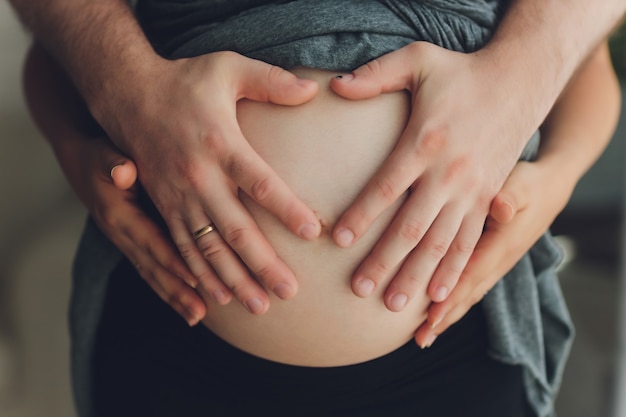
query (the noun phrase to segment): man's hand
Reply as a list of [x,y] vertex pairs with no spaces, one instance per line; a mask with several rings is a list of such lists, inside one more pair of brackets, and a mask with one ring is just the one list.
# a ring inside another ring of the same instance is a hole
[[[230,52],[221,52],[188,59],[162,62],[162,66],[157,66],[142,83],[148,88],[116,88],[120,96],[108,105],[101,103],[95,107],[95,116],[113,140],[137,165],[140,181],[165,221],[174,242],[194,275],[217,303],[226,303],[233,293],[252,313],[262,314],[270,307],[266,287],[284,300],[292,297],[297,292],[297,283],[292,272],[278,257],[238,197],[240,189],[282,221],[292,232],[305,239],[316,239],[321,229],[318,218],[252,149],[240,131],[236,113],[236,102],[243,98],[286,105],[299,105],[313,98],[318,88],[315,82],[300,79],[285,70]],[[194,240],[193,233],[212,223],[216,230]]]
[[131,262],[141,276],[159,296],[184,318],[189,325],[195,325],[205,316],[207,307],[203,301],[193,288],[198,284],[197,280],[191,273],[171,242],[154,222],[144,212],[137,202],[136,170],[134,164],[118,152],[106,138],[84,140],[80,142],[81,168],[82,175],[74,177],[72,182],[75,190],[102,231]]

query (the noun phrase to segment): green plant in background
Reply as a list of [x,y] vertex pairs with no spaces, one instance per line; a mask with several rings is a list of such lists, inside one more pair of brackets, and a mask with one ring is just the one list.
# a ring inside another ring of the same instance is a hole
[[622,80],[626,80],[626,24],[623,24],[620,29],[616,31],[609,41],[613,63],[616,71],[619,76]]

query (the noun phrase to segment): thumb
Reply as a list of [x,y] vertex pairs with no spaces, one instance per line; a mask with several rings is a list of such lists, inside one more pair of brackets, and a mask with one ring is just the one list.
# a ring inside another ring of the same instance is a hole
[[528,193],[523,181],[523,175],[518,163],[505,182],[502,188],[491,203],[489,216],[498,223],[502,224],[506,224],[513,220],[513,219],[518,212],[524,209],[527,204]]
[[315,81],[298,78],[296,75],[282,68],[259,61],[246,58],[245,64],[237,66],[237,75],[236,79],[239,84],[238,88],[239,98],[247,98],[252,100],[277,104],[293,106],[302,104],[312,99],[317,93],[318,89],[318,85]]
[[135,164],[130,160],[126,159],[120,163],[117,163],[110,169],[109,174],[112,181],[116,188],[120,190],[126,190],[131,188],[135,183],[137,179],[137,170]]
[[135,163],[116,149],[110,142],[106,141],[99,149],[100,154],[102,171],[105,178],[112,183],[113,183],[115,187],[121,190],[126,190],[132,187],[137,180],[137,169]]
[[419,62],[419,48],[411,44],[399,50],[392,52],[361,66],[349,74],[337,76],[331,82],[331,88],[339,95],[350,100],[359,100],[374,97],[383,93],[404,90],[412,91],[415,79],[418,78],[419,70],[415,68],[415,62]]
[[509,194],[505,191],[501,191],[494,199],[491,204],[490,209],[489,216],[498,223],[502,224],[506,224],[512,221],[517,211],[515,203]]

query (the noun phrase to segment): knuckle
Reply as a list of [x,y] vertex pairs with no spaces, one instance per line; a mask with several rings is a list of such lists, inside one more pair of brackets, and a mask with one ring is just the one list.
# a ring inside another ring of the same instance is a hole
[[442,241],[437,241],[430,245],[428,250],[431,256],[436,259],[440,259],[444,257],[447,252],[449,247],[448,242]]
[[462,273],[465,266],[458,263],[451,263],[445,267],[445,276],[448,277],[448,281],[456,283],[458,279]]
[[[446,185],[460,178],[466,177],[467,173],[467,168],[469,161],[466,156],[462,156],[456,158],[449,163],[445,168],[443,180]],[[477,181],[470,176],[466,185],[466,187],[470,189],[474,188]]]
[[205,147],[211,150],[211,153],[218,157],[227,153],[228,149],[228,143],[223,132],[215,127],[212,127],[202,134],[201,139],[202,142]]
[[372,261],[367,267],[366,275],[371,278],[375,280],[386,277],[387,275],[391,273],[394,268],[390,265],[384,262],[380,261]]
[[412,55],[418,55],[420,54],[422,50],[422,45],[421,47],[422,42],[412,42],[406,46],[408,52]]
[[164,296],[164,300],[168,305],[173,306],[177,306],[181,307],[185,305],[184,304],[181,295],[177,292],[167,292]]
[[[242,153],[232,153],[229,158],[223,158],[226,161],[225,168],[230,177],[238,182],[249,177],[252,170],[254,172],[254,165],[258,163],[249,155]],[[258,180],[250,187],[253,188],[257,182],[262,180]]]
[[[136,246],[147,255],[150,259],[161,259],[169,263],[171,259],[171,255],[169,253],[161,254],[152,246],[153,241],[143,236],[135,238],[135,242]],[[127,227],[128,231],[130,232],[130,227]]]
[[251,189],[252,197],[258,202],[262,202],[268,199],[268,197],[272,195],[273,188],[274,188],[271,180],[268,176],[257,180],[253,182]]
[[248,230],[244,227],[225,227],[222,236],[228,244],[231,247],[237,251],[247,248],[251,242],[250,234]]
[[384,177],[382,178],[378,178],[375,183],[375,189],[377,194],[386,202],[394,202],[397,198],[396,187],[393,181],[388,178]]
[[240,57],[235,51],[220,51],[215,53],[215,56],[219,58],[217,62],[225,68],[232,68],[231,64],[232,65],[238,61]]
[[175,243],[177,247],[179,252],[183,258],[184,259],[188,260],[196,256],[197,252],[197,248],[194,244],[186,242],[182,243],[183,242],[177,242]]
[[420,283],[424,280],[419,277],[419,276],[413,273],[406,275],[406,282],[411,284],[413,285],[417,283]]
[[233,279],[226,283],[227,287],[231,291],[235,298],[243,302],[244,301],[251,298],[264,298],[264,292],[259,286],[257,282],[253,280],[241,277],[240,279]]
[[473,253],[475,246],[474,242],[472,242],[464,240],[459,240],[454,243],[452,248],[456,253],[465,257],[467,257]]
[[271,279],[275,270],[274,266],[274,262],[269,261],[271,262],[269,262],[254,269],[254,273],[261,281],[266,282],[270,279]]
[[195,274],[196,278],[200,281],[205,288],[205,289],[209,291],[219,286],[216,282],[216,278],[211,271],[207,269],[199,273]]
[[[493,192],[488,192],[480,193],[477,198],[477,206],[483,210],[484,212],[488,213],[489,208],[494,197],[497,193],[497,191]],[[478,181],[476,181],[476,186],[478,186]]]
[[243,301],[247,298],[246,295],[246,289],[244,285],[237,281],[228,281],[230,282],[225,282],[228,288],[236,298]]
[[277,66],[272,65],[268,68],[267,75],[267,81],[270,86],[280,82],[283,77],[287,74],[289,74],[288,72],[281,68]]
[[359,231],[365,229],[367,224],[370,224],[373,220],[373,216],[363,206],[359,205],[354,207],[350,213],[350,215],[346,217],[346,224],[350,224],[350,228],[354,231]]
[[437,154],[446,148],[449,128],[444,125],[438,125],[437,127],[427,130],[418,143],[419,146],[417,150],[420,154],[424,154],[430,156]]
[[365,64],[363,68],[368,73],[376,78],[379,78],[382,71],[381,64],[379,59],[373,59]]
[[[191,161],[187,163],[179,166],[177,171],[182,178],[185,184],[192,189],[197,189],[202,186],[203,183],[206,183],[207,178],[204,174],[204,170],[202,166],[198,163],[194,161]],[[182,187],[178,190],[181,191],[186,187]]]
[[189,308],[193,306],[193,299],[191,295],[185,291],[179,291],[176,296],[176,299],[180,306],[184,308]]
[[426,232],[427,226],[422,222],[413,220],[402,224],[399,230],[399,235],[407,241],[414,243],[416,243],[420,241]]
[[220,240],[216,239],[212,239],[207,236],[205,238],[198,240],[198,247],[203,257],[209,261],[214,262],[223,257],[228,252],[226,246]]

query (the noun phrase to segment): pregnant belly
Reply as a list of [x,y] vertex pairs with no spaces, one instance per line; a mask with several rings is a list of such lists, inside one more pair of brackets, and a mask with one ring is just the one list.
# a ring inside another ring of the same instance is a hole
[[311,366],[337,366],[361,362],[386,354],[408,341],[417,327],[425,318],[425,311],[429,301],[426,295],[427,276],[414,300],[402,313],[387,311],[381,299],[386,285],[379,286],[374,294],[364,299],[356,297],[350,289],[350,279],[357,266],[371,250],[390,222],[402,201],[389,208],[354,247],[347,249],[338,248],[329,237],[332,226],[391,152],[405,126],[409,112],[409,100],[405,93],[386,94],[366,101],[348,101],[337,96],[327,87],[333,73],[315,70],[299,70],[300,76],[318,80],[321,92],[310,102],[297,108],[242,101],[238,104],[238,118],[244,134],[254,148],[304,202],[317,213],[324,226],[322,236],[311,242],[301,240],[293,235],[278,221],[244,195],[242,199],[274,248],[295,274],[299,284],[299,291],[295,298],[284,302],[272,296],[270,311],[263,316],[253,316],[237,303],[211,308],[203,323],[219,336],[236,347],[263,358],[289,364]]

